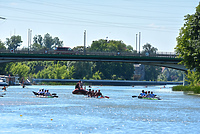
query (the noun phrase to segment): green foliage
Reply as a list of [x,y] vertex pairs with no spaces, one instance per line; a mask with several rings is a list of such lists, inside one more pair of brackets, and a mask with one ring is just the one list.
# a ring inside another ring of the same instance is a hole
[[168,69],[166,69],[158,76],[158,80],[161,81],[183,81],[183,74],[184,72],[179,70],[167,68]]
[[18,36],[13,35],[11,38],[6,38],[6,45],[7,45],[9,50],[12,49],[16,50],[18,46],[19,47],[20,47],[22,42],[24,41],[21,40],[21,36],[18,35]]
[[97,41],[93,41],[92,45],[91,43],[90,51],[99,51],[103,52],[107,51],[110,52],[114,51],[115,52],[119,51],[122,52],[126,51],[126,45],[121,41],[109,40],[109,41],[102,39],[101,39]]
[[15,63],[11,65],[10,70],[11,74],[16,75],[18,75],[21,79],[23,77],[27,77],[29,73],[30,69],[27,65],[20,63]]
[[200,75],[197,71],[193,71],[189,70],[187,72],[187,76],[186,80],[190,85],[191,86],[198,86],[200,82],[200,78],[199,80],[200,76],[198,75]]
[[157,81],[158,76],[161,72],[161,68],[156,66],[145,65],[145,78],[144,79],[148,81],[150,80],[155,81]]
[[154,53],[155,53],[159,50],[156,48],[152,47],[152,45],[148,43],[146,43],[143,47],[143,52],[149,52],[149,54]]
[[103,76],[104,75],[100,72],[98,71],[94,73],[92,77],[92,79],[97,80],[101,80]]
[[6,49],[5,45],[0,39],[0,50]]
[[57,37],[53,38],[52,35],[51,37],[49,33],[48,33],[44,35],[44,39],[41,35],[35,35],[33,39],[33,43],[34,42],[32,46],[31,47],[32,49],[38,51],[36,50],[47,49],[52,50],[53,48],[58,47],[62,47],[63,45],[63,41],[59,41],[61,40]]
[[72,79],[72,77],[74,73],[74,68],[73,66],[68,68],[66,65],[62,65],[58,62],[57,64],[53,64],[52,66],[49,66],[43,70],[39,71],[38,73],[33,76],[36,78],[52,79]]
[[[200,17],[200,3],[196,8],[196,13],[189,15],[189,14],[185,16],[185,23],[183,27],[180,30],[179,36],[177,38],[177,45],[175,48],[178,55],[179,53],[179,57],[183,57],[183,61],[181,63],[185,65],[188,69],[192,70],[195,69],[196,73],[191,74],[189,75],[193,75],[193,78],[189,76],[189,80],[192,85],[194,85],[195,83],[191,81],[192,78],[195,82],[199,82],[196,84],[200,84],[199,81],[194,80],[196,79],[199,80],[200,78],[200,56]],[[195,78],[194,76],[195,74]]]
[[[148,81],[150,80],[155,81],[157,80],[158,76],[161,72],[161,68],[156,66],[149,65],[145,65],[145,77],[144,79]],[[149,54],[156,53],[156,51],[159,49],[152,47],[152,45],[148,43],[146,43],[143,47],[143,51],[142,53],[148,52]]]
[[192,91],[196,94],[200,94],[200,86],[184,86],[180,85],[178,86],[173,86],[172,89],[174,91]]

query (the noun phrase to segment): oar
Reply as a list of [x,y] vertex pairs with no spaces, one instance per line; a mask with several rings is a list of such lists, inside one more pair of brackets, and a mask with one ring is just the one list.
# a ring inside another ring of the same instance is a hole
[[135,97],[139,97],[137,96],[131,96],[134,98]]
[[52,95],[58,95],[56,93],[52,93]]
[[104,97],[109,99],[109,97],[108,96],[104,96]]

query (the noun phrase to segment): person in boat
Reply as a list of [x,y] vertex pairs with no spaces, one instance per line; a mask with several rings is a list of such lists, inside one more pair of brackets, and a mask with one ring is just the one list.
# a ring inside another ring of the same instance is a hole
[[42,90],[40,94],[40,95],[44,95],[45,93],[44,88],[42,88]]
[[145,90],[143,98],[144,97],[148,96],[147,95],[147,90],[146,92]]
[[144,97],[145,95],[145,93],[143,89],[141,94],[140,92],[140,95],[138,95]]
[[81,86],[80,84],[81,82],[80,80],[78,83],[77,81],[75,88],[76,90],[80,90]]
[[89,91],[87,93],[88,97],[92,97],[92,92],[90,88]]
[[39,88],[38,94],[41,94],[42,90],[40,89]]
[[92,93],[91,97],[95,97],[95,93],[93,89],[92,91]]
[[46,90],[45,96],[52,96],[50,92],[48,91],[50,90]]
[[149,90],[147,94],[148,95],[144,96],[150,98],[151,97],[150,92]]
[[150,98],[155,98],[156,96],[153,92],[152,90],[150,96],[152,97]]
[[100,88],[96,94],[97,99],[100,95],[102,98],[102,93],[100,92]]
[[1,89],[5,91],[6,91],[6,87],[5,86]]

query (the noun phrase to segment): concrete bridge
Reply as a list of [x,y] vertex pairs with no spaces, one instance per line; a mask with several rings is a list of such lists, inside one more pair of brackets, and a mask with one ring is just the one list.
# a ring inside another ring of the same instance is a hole
[[78,61],[99,62],[116,62],[133,63],[138,64],[153,65],[158,66],[171,68],[183,71],[187,70],[184,65],[178,64],[179,62],[183,60],[182,58],[178,58],[175,54],[158,53],[149,55],[143,54],[126,53],[108,52],[92,52],[82,53],[62,54],[55,54],[55,52],[54,51],[50,52],[44,52],[46,51],[38,52],[17,51],[13,52],[0,51],[0,63],[9,62],[13,62],[34,61]]

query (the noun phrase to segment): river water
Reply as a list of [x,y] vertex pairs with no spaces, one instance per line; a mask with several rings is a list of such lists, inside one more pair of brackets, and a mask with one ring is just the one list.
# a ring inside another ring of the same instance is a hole
[[[102,99],[88,98],[83,95],[74,95],[71,93],[75,86],[45,86],[28,86],[24,88],[17,86],[8,87],[6,92],[0,92],[0,94],[5,93],[4,97],[0,97],[0,133],[18,133],[22,134],[33,133],[80,134],[96,133],[99,134],[120,134],[124,133],[128,134],[139,133],[153,133],[166,134],[171,133],[175,134],[190,133],[199,133],[200,119],[200,97],[196,96],[186,95],[181,92],[172,92],[170,84],[164,88],[161,86],[150,86],[146,88],[142,86],[137,86],[133,87],[129,86],[118,87],[112,86],[97,86],[93,87],[94,90],[101,89],[102,94],[111,97],[108,99]],[[142,89],[149,91],[154,91],[154,93],[160,96],[162,100],[143,100],[136,98],[132,98],[132,95],[138,95]],[[51,93],[57,93],[58,98],[39,98],[35,97],[32,91],[37,91],[41,88],[49,89]]]

